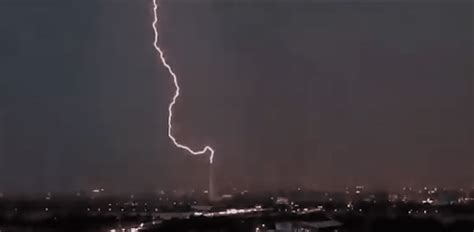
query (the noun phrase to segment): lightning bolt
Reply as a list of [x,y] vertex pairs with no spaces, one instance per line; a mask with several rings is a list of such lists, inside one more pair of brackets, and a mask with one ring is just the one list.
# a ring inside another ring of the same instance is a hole
[[176,138],[172,135],[173,127],[172,121],[173,117],[173,109],[180,95],[180,88],[177,75],[175,73],[172,68],[168,63],[166,59],[163,51],[158,44],[159,33],[157,28],[158,18],[158,9],[159,7],[158,0],[153,0],[154,20],[152,26],[154,31],[155,37],[153,45],[155,49],[159,54],[159,56],[163,65],[168,71],[172,78],[175,87],[175,91],[171,101],[168,108],[169,113],[168,116],[168,136],[175,146],[186,151],[192,155],[202,155],[208,152],[210,153],[209,160],[212,165],[213,161],[214,155],[215,152],[213,148],[207,145],[203,149],[199,150],[194,150],[187,146],[178,142]]

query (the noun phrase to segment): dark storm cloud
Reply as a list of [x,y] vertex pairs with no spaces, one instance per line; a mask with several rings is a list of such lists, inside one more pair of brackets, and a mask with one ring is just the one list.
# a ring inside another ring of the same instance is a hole
[[[168,49],[171,62],[177,67],[183,81],[183,99],[193,99],[191,104],[182,103],[177,119],[190,135],[212,133],[218,150],[216,160],[223,176],[232,176],[237,183],[264,186],[284,186],[301,183],[308,186],[337,187],[349,183],[369,183],[382,187],[390,187],[408,184],[471,184],[471,162],[461,164],[460,160],[472,160],[472,81],[472,49],[471,10],[463,4],[440,5],[436,4],[358,4],[348,5],[326,4],[226,4],[216,3],[212,5],[166,5],[168,10],[162,13],[165,21],[162,30],[167,36],[161,40]],[[194,83],[188,89],[186,83]],[[451,172],[439,172],[446,168]]]
[[[197,147],[207,142],[217,147],[216,166],[220,184],[265,188],[304,185],[310,187],[335,188],[348,184],[360,183],[378,187],[397,187],[403,185],[442,184],[449,186],[471,185],[473,164],[472,21],[472,3],[459,1],[447,3],[374,3],[353,1],[349,4],[281,1],[167,1],[163,2],[160,14],[160,41],[182,83],[183,95],[176,109],[176,134],[182,141]],[[0,1],[0,161],[2,189],[24,191],[65,191],[102,186],[118,191],[143,190],[184,186],[205,187],[207,171],[206,158],[188,156],[171,146],[166,136],[167,103],[172,93],[172,86],[168,75],[160,65],[152,48],[151,1],[100,0],[76,1]]]

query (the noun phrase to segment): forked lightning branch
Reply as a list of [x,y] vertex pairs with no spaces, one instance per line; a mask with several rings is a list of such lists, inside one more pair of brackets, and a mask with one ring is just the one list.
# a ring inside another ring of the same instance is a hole
[[165,57],[165,55],[158,43],[159,38],[159,34],[157,26],[159,20],[159,16],[158,12],[159,8],[158,0],[152,0],[153,2],[154,20],[152,25],[153,27],[155,38],[154,43],[154,47],[159,54],[160,59],[163,65],[167,70],[172,78],[174,84],[175,90],[174,94],[168,108],[169,113],[168,116],[168,136],[171,140],[175,146],[186,151],[192,155],[201,155],[205,154],[209,151],[209,160],[212,165],[213,162],[214,154],[215,152],[213,148],[207,145],[200,150],[194,150],[188,146],[179,142],[173,135],[173,111],[178,99],[180,95],[180,90],[179,81],[177,76],[170,65],[168,63]]

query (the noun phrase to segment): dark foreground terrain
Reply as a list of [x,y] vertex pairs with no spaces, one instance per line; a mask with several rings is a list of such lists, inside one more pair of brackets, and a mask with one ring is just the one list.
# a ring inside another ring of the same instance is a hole
[[434,195],[426,200],[417,200],[417,195],[408,198],[396,197],[386,194],[359,193],[352,195],[341,193],[324,193],[312,192],[304,193],[299,190],[295,193],[286,193],[279,197],[269,194],[252,195],[248,193],[235,194],[211,203],[205,195],[186,195],[178,196],[164,193],[153,195],[118,197],[97,193],[86,195],[64,196],[54,196],[48,193],[46,197],[37,198],[15,197],[2,197],[0,201],[0,232],[32,231],[45,232],[68,231],[101,231],[116,232],[123,231],[230,232],[260,231],[301,232],[323,231],[344,232],[401,232],[405,231],[436,232],[474,232],[474,203],[470,195],[461,195],[451,194],[451,201],[444,195]]

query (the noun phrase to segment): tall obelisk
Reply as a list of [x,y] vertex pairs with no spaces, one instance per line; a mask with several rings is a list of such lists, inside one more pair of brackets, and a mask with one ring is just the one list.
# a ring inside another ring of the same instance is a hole
[[213,164],[210,164],[209,167],[209,198],[210,202],[213,202],[218,200],[218,196],[215,188],[215,184],[214,169]]

